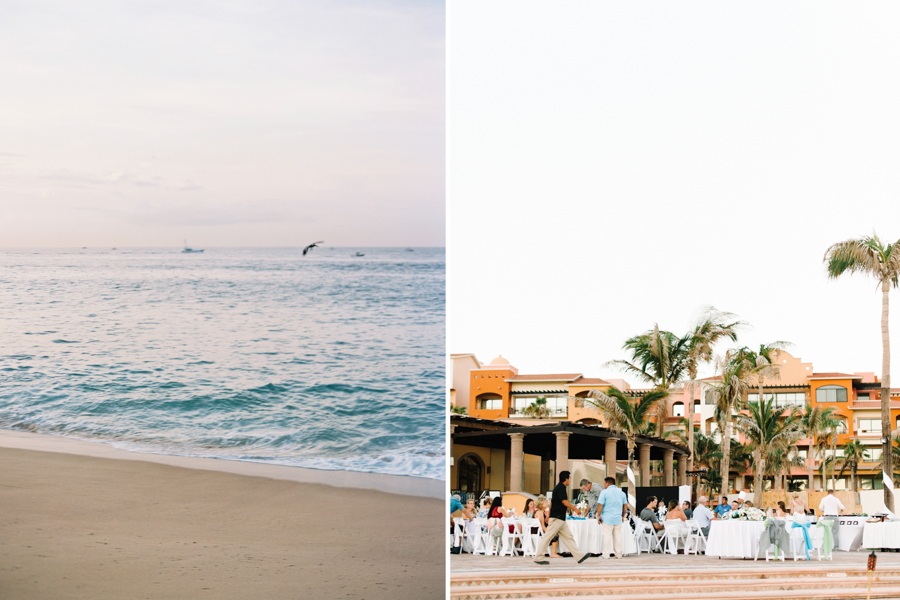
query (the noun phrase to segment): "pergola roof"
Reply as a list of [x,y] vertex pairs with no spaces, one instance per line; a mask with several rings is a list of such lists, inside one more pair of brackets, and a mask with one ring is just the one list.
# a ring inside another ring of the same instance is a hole
[[[552,424],[534,425],[522,425],[457,415],[451,415],[451,424],[456,426],[452,437],[455,443],[474,446],[508,450],[511,446],[510,433],[524,433],[523,449],[526,454],[541,456],[545,460],[556,460],[556,432],[569,432],[568,445],[568,458],[578,460],[602,460],[605,456],[605,438],[615,438],[624,442],[625,436],[608,428],[592,425],[586,425],[564,421]],[[650,460],[662,460],[666,450],[673,450],[676,455],[689,455],[689,451],[685,446],[651,436],[637,436],[636,444],[650,444]],[[627,444],[618,442],[616,460],[627,461]],[[639,458],[638,450],[636,446],[634,459]]]

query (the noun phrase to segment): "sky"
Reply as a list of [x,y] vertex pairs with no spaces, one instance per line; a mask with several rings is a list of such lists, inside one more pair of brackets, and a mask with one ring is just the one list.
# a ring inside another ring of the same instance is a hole
[[175,1],[122,2],[90,0],[76,2],[39,0],[3,2],[0,18],[0,247],[179,246],[187,238],[192,246],[302,246],[319,239],[332,246],[444,246],[445,55],[443,2],[427,0]]
[[[553,4],[500,0],[490,3],[462,0],[448,4],[447,54],[448,352],[474,354],[485,363],[501,354],[523,373],[571,373],[639,381],[603,364],[628,357],[622,349],[624,341],[655,326],[683,336],[708,305],[730,312],[748,323],[739,338],[740,346],[788,340],[791,352],[820,372],[882,371],[881,296],[874,280],[855,275],[829,281],[822,258],[831,244],[877,232],[887,243],[900,240],[900,39],[896,34],[900,5],[879,2],[852,6],[840,3],[597,2],[573,1]],[[891,292],[892,387],[900,387],[900,289]],[[708,364],[700,376],[715,373]]]

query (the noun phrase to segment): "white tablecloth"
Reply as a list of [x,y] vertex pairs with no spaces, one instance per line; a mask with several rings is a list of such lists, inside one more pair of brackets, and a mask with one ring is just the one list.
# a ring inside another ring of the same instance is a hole
[[868,549],[891,548],[895,549],[900,548],[900,522],[894,521],[895,522],[873,523],[866,523],[863,532],[861,547]]
[[838,545],[836,549],[844,551],[856,551],[860,549],[865,525],[867,517],[857,517],[839,516],[838,537]]
[[764,521],[744,521],[736,520],[715,520],[711,521],[706,550],[706,556],[730,558],[753,558],[757,553],[759,539],[764,529]]
[[[603,554],[603,542],[602,529],[597,519],[576,520],[568,519],[567,524],[580,551],[598,555]],[[629,523],[625,522],[623,526],[623,538],[624,554],[629,555],[637,553],[634,535]],[[567,551],[564,543],[560,539],[558,551],[563,552]],[[606,541],[609,548],[609,553],[613,553],[612,538]]]

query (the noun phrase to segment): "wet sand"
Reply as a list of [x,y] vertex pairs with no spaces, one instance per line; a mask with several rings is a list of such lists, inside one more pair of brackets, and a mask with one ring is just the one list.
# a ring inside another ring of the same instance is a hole
[[[77,444],[19,432],[2,431],[0,439],[0,598],[23,600],[52,599],[118,600],[152,598],[268,599],[325,598],[445,598],[444,500],[433,497],[444,483],[381,476],[357,477],[347,473],[280,468],[281,478],[225,472],[246,469],[249,465],[213,460],[221,470],[200,469],[197,459],[186,459],[191,468],[143,460],[147,456],[124,452],[130,459],[110,458],[116,452],[100,444],[85,444],[105,457],[46,450],[46,446],[78,450]],[[376,487],[403,490],[402,495],[355,487],[337,487],[293,479],[330,478],[350,486],[356,478]],[[37,443],[42,450],[22,448]]]

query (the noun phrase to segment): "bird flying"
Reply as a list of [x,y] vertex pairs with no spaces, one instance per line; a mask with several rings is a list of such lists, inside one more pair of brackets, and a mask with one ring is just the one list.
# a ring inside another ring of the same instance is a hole
[[318,247],[318,244],[321,244],[325,242],[323,241],[318,241],[313,243],[306,246],[303,250],[303,255],[305,256],[309,250],[313,248]]

